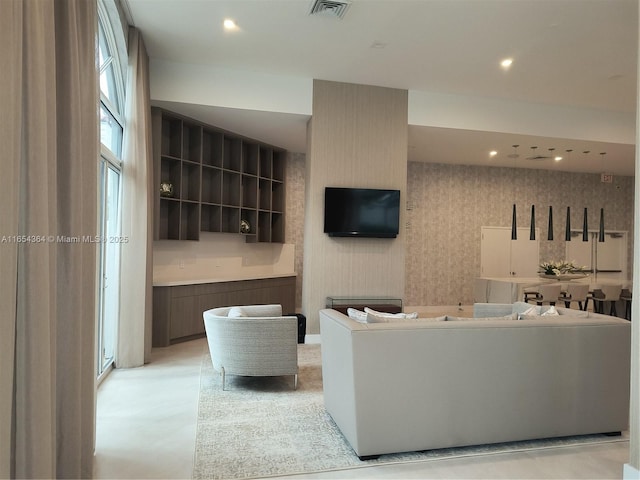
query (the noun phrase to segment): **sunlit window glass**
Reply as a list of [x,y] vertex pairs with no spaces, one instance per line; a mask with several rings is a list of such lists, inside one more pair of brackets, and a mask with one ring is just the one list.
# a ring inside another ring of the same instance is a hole
[[120,158],[122,141],[123,129],[122,127],[105,107],[101,105],[100,112],[100,136],[102,144],[111,150],[112,153]]

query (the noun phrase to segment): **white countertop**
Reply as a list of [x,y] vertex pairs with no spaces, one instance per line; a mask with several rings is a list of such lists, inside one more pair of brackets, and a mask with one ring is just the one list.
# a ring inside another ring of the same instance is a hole
[[153,279],[153,287],[165,287],[191,285],[213,283],[220,283],[236,281],[265,279],[276,278],[296,277],[298,275],[294,272],[288,273],[248,274],[223,275],[215,277],[178,279],[163,277],[165,278],[157,277]]

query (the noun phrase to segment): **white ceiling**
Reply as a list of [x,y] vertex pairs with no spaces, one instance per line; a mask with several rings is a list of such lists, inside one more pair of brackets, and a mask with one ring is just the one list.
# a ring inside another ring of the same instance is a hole
[[[617,112],[628,115],[636,110],[638,26],[638,0],[353,0],[343,19],[308,15],[312,0],[124,0],[133,24],[141,30],[151,59],[190,64],[201,64],[246,72],[367,84],[421,91],[518,101],[534,104],[585,108],[585,112]],[[409,159],[428,162],[474,164],[596,172],[607,171],[622,175],[633,175],[635,150],[632,142],[618,143],[525,135],[409,125]],[[152,102],[230,130],[295,151],[305,151],[307,115],[300,115],[156,101]],[[523,161],[532,154],[550,154],[550,148],[566,157],[562,160]],[[221,22],[229,16],[240,26],[237,32],[223,32]],[[508,72],[498,68],[500,59],[513,56],[514,64]],[[500,153],[489,161],[487,152],[494,148]],[[518,159],[509,158],[518,143]]]

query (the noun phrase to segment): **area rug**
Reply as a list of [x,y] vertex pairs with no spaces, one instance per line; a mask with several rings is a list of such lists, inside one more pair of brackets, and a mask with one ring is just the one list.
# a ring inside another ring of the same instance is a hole
[[226,390],[222,392],[221,377],[213,370],[208,353],[203,356],[193,479],[247,479],[367,467],[375,465],[426,461],[589,444],[627,441],[626,437],[609,437],[602,435],[592,435],[435,450],[397,454],[383,455],[379,459],[363,462],[356,456],[325,409],[323,402],[320,345],[299,345],[299,368],[298,389],[293,391],[293,377],[248,377],[226,376]]

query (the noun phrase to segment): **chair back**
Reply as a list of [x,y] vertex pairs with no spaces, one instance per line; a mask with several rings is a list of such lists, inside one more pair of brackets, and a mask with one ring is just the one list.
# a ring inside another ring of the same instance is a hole
[[587,298],[589,290],[589,284],[572,283],[568,283],[566,290],[567,296],[573,301],[584,302]]
[[616,285],[602,285],[601,290],[604,295],[604,299],[607,301],[617,301],[620,299],[620,295],[622,290],[622,284]]
[[544,284],[537,287],[539,295],[542,297],[541,300],[547,302],[556,302],[561,293],[562,287],[561,283],[555,283],[553,284]]

